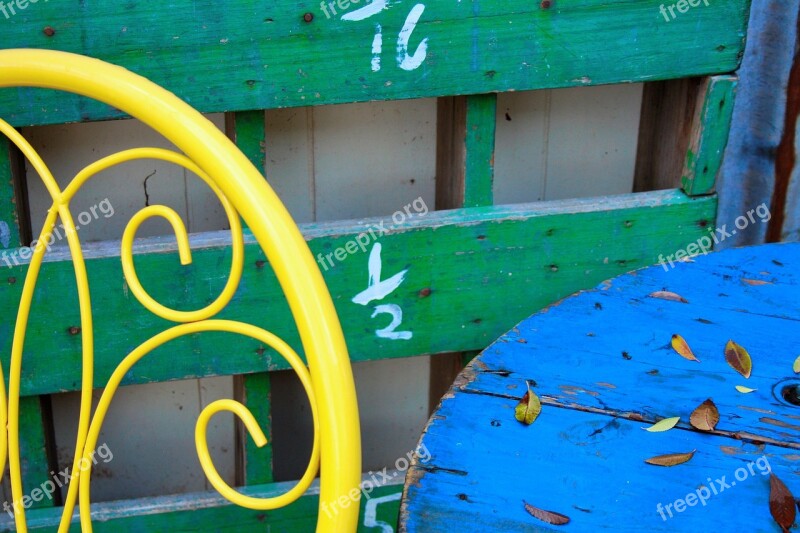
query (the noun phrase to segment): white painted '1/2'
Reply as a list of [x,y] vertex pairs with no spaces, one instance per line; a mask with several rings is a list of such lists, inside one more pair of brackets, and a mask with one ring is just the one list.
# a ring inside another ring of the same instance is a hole
[[[408,54],[408,44],[411,36],[425,9],[424,4],[418,3],[412,9],[406,19],[402,29],[399,33],[397,43],[397,63],[400,68],[407,71],[418,69],[427,56],[427,44],[429,38],[425,37],[420,43],[412,56]],[[360,21],[375,15],[388,8],[387,0],[373,0],[370,4],[342,16],[343,21]],[[381,68],[381,56],[383,44],[382,26],[376,23],[376,31],[372,44],[372,71],[377,73]]]
[[[381,280],[382,265],[381,260],[381,251],[382,247],[380,243],[374,243],[368,261],[368,287],[351,299],[355,304],[366,305],[375,300],[381,300],[398,288],[403,281],[408,270],[406,269],[385,280]],[[372,319],[381,314],[388,314],[392,317],[392,321],[387,327],[376,330],[376,335],[381,338],[397,340],[406,340],[411,339],[413,335],[411,331],[395,331],[402,322],[402,310],[397,304],[382,304],[376,306],[371,316]]]

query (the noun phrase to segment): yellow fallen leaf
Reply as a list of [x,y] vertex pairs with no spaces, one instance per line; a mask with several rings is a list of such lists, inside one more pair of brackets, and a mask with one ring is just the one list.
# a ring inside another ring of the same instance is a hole
[[532,424],[541,411],[541,404],[539,398],[534,392],[530,390],[530,386],[526,381],[527,391],[518,404],[515,409],[515,418],[519,421],[527,425]]
[[648,427],[642,428],[650,432],[662,432],[671,429],[680,421],[680,417],[671,417],[659,421]]
[[696,451],[694,450],[687,453],[679,453],[667,454],[653,457],[645,460],[646,463],[658,466],[673,466],[687,462],[692,458]]
[[746,378],[750,377],[752,369],[752,361],[750,355],[744,348],[733,341],[729,340],[725,348],[725,357],[729,365]]
[[690,417],[690,424],[697,429],[704,431],[709,431],[713,430],[719,421],[720,416],[715,404],[711,399],[707,399],[694,410]]
[[693,353],[692,351],[683,337],[677,334],[673,334],[671,341],[672,348],[680,355],[685,358],[689,360],[700,362]]
[[798,356],[793,365],[793,371],[796,373],[800,373],[800,356]]
[[749,388],[744,386],[738,385],[735,387],[738,392],[746,394],[749,393],[756,391],[758,389]]

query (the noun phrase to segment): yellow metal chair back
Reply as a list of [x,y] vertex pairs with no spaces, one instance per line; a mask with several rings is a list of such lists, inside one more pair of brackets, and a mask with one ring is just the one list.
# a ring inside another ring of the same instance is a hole
[[[227,485],[217,473],[208,451],[205,432],[209,419],[218,411],[230,411],[240,418],[257,444],[262,447],[267,440],[247,407],[233,400],[219,400],[204,408],[198,419],[195,432],[196,448],[203,469],[212,485],[228,500],[250,509],[269,510],[287,505],[303,494],[321,468],[320,507],[344,499],[357,499],[360,476],[360,434],[354,382],[342,331],[328,290],[301,233],[265,179],[229,139],[197,111],[166,90],[126,69],[83,56],[53,51],[16,49],[0,51],[0,87],[37,87],[61,90],[93,98],[115,107],[151,126],[184,153],[152,148],[133,149],[109,156],[86,167],[62,191],[38,154],[8,123],[0,120],[0,129],[23,153],[42,178],[53,201],[37,243],[48,243],[58,217],[64,225],[75,269],[80,308],[83,356],[81,405],[73,471],[80,472],[70,484],[59,531],[67,531],[78,499],[82,529],[91,532],[90,501],[91,458],[111,399],[128,369],[158,346],[181,336],[206,331],[225,331],[252,337],[273,348],[291,364],[310,397],[315,432],[312,456],[304,476],[290,491],[275,498],[260,499],[242,495]],[[192,311],[171,310],[153,299],[138,282],[131,252],[136,231],[144,220],[157,215],[166,219],[174,229],[182,265],[192,262],[186,229],[177,213],[166,206],[148,206],[135,214],[123,233],[121,256],[124,277],[133,294],[151,312],[177,324],[151,338],[127,355],[111,376],[95,412],[91,412],[93,373],[93,337],[90,292],[80,244],[70,212],[69,202],[84,183],[100,171],[132,159],[155,158],[181,165],[204,179],[221,200],[231,225],[233,257],[228,282],[219,297],[205,308]],[[239,216],[245,221],[275,271],[296,322],[308,363],[308,370],[289,345],[267,331],[249,324],[212,318],[229,303],[237,288],[243,265],[243,241]],[[13,499],[22,499],[19,439],[19,402],[23,347],[33,294],[45,251],[45,245],[35,246],[24,285],[13,338],[7,401],[3,378],[0,383],[0,424],[8,424],[8,433],[0,436],[0,459],[3,467],[8,454]],[[319,513],[317,531],[343,532],[356,530],[359,506],[355,502],[336,513]],[[18,531],[26,531],[24,508],[14,514]]]

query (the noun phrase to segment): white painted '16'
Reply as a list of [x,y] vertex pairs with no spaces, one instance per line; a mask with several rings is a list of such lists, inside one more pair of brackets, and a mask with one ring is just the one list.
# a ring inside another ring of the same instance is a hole
[[[402,70],[411,71],[417,69],[426,58],[428,38],[424,38],[417,47],[413,55],[408,54],[408,46],[410,38],[425,9],[425,4],[418,3],[410,11],[398,36],[396,57],[398,65]],[[379,13],[383,10],[388,8],[388,0],[374,0],[363,7],[342,16],[343,21],[361,21]],[[381,68],[381,56],[383,45],[383,36],[381,24],[377,23],[372,45],[372,71],[377,73]]]

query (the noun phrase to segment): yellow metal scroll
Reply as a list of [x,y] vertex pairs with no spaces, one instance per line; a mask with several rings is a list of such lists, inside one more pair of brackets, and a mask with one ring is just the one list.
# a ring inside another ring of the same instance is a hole
[[[204,408],[196,424],[195,439],[199,460],[209,481],[225,498],[246,508],[267,510],[285,506],[303,495],[321,467],[320,506],[337,501],[341,496],[350,499],[360,481],[360,435],[356,398],[351,368],[339,321],[325,284],[303,238],[286,210],[260,173],[223,133],[194,109],[163,88],[120,67],[82,56],[56,51],[14,49],[0,51],[0,87],[43,87],[75,93],[107,103],[151,126],[186,154],[153,148],[130,149],[102,159],[82,170],[62,191],[43,161],[21,135],[0,119],[0,133],[5,134],[23,153],[42,178],[52,200],[38,243],[47,243],[59,217],[65,229],[75,270],[80,309],[83,358],[81,405],[73,470],[81,473],[70,482],[59,531],[67,531],[78,499],[82,529],[91,532],[90,503],[91,456],[114,393],[131,367],[155,348],[178,337],[205,331],[223,331],[248,336],[269,346],[286,359],[298,375],[310,399],[315,432],[312,455],[304,476],[290,491],[275,498],[262,499],[241,495],[219,477],[208,451],[205,430],[212,415],[225,410],[239,417],[258,446],[266,445],[266,438],[248,408],[234,400],[219,400]],[[226,285],[216,300],[203,309],[186,312],[167,308],[151,297],[139,282],[133,262],[133,243],[137,229],[145,219],[156,216],[166,219],[174,229],[182,265],[192,262],[186,229],[176,212],[165,206],[149,206],[136,213],[123,232],[121,258],[125,280],[138,301],[152,313],[178,324],[152,337],[128,354],[113,373],[93,414],[90,409],[93,377],[93,336],[90,292],[80,244],[69,208],[70,201],[82,185],[99,172],[120,163],[141,158],[159,159],[183,166],[204,180],[219,197],[230,223],[233,242],[231,271]],[[296,322],[308,362],[308,369],[288,345],[272,334],[251,324],[212,318],[227,305],[237,288],[242,271],[243,251],[240,215],[249,227],[276,273]],[[22,499],[19,439],[19,403],[23,346],[35,285],[46,249],[42,244],[34,249],[24,284],[12,343],[8,395],[0,378],[0,424],[8,423],[8,433],[0,432],[0,466],[4,466],[7,452],[14,501]],[[317,531],[338,532],[356,531],[359,505],[350,505],[335,513],[319,513]],[[27,531],[24,509],[19,508],[15,515],[17,530]],[[82,460],[88,461],[89,468],[79,468]]]

